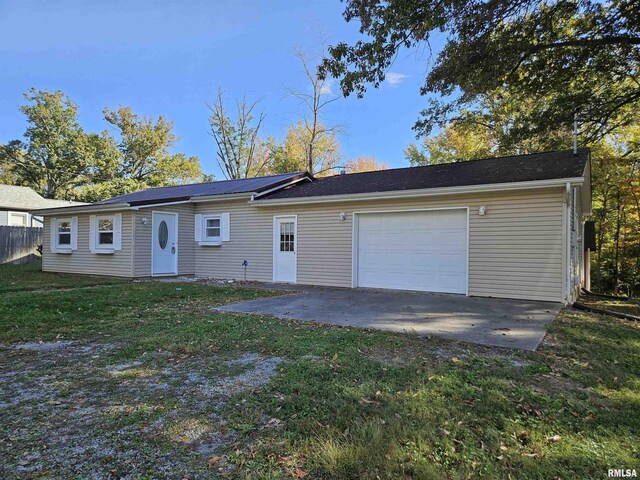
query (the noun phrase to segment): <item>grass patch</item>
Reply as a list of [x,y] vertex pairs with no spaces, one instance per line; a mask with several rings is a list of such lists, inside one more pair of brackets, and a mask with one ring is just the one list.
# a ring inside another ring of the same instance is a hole
[[[16,293],[3,298],[0,307],[0,339],[5,342],[63,339],[116,344],[107,362],[144,360],[152,352],[167,354],[165,360],[133,366],[111,376],[111,382],[149,382],[172,364],[196,371],[204,380],[219,375],[241,376],[244,366],[219,361],[256,354],[262,358],[281,358],[275,378],[261,387],[233,393],[214,419],[203,410],[190,409],[182,400],[157,394],[124,414],[113,413],[114,425],[134,423],[131,434],[141,452],[149,452],[148,476],[190,473],[168,468],[165,459],[189,458],[193,468],[200,468],[204,477],[212,464],[228,477],[277,478],[293,476],[315,478],[603,478],[609,468],[639,468],[640,448],[636,438],[640,427],[640,328],[636,323],[565,309],[552,324],[541,352],[517,352],[400,334],[315,325],[251,315],[213,312],[209,307],[276,294],[257,290],[189,284],[136,283],[84,290]],[[189,448],[191,439],[214,432],[234,440],[220,445],[213,460]],[[172,411],[181,415],[167,420],[167,434],[152,441],[144,435],[144,425],[161,420]],[[20,452],[31,451],[43,442],[35,435],[14,448]],[[89,392],[93,384],[88,380],[83,388]],[[9,439],[13,432],[0,432]]]
[[611,299],[596,296],[586,295],[582,295],[579,300],[582,303],[586,305],[607,310],[628,314],[638,316],[640,316],[640,300],[633,300]]
[[6,264],[0,265],[0,293],[36,290],[43,290],[72,288],[123,283],[130,280],[113,277],[102,277],[98,276],[66,274],[41,271],[41,262],[34,262],[21,265]]

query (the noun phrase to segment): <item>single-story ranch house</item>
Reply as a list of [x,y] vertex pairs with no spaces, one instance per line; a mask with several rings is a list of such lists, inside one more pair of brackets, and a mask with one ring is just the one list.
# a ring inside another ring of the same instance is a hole
[[576,298],[584,273],[582,217],[591,214],[591,197],[589,149],[581,149],[462,162],[315,178],[305,172],[169,187],[153,188],[82,206],[37,210],[45,219],[43,271],[138,277],[185,275],[232,279],[248,280],[346,287],[366,287],[450,293],[571,303]]

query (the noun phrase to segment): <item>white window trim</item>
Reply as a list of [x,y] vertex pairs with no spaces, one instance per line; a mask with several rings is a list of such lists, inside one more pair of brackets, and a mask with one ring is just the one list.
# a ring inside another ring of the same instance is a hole
[[[62,218],[52,218],[50,225],[50,249],[52,253],[66,254],[70,254],[77,249],[78,221],[78,217],[66,217]],[[65,221],[69,222],[71,226],[70,233],[70,244],[59,244],[59,231],[58,224]]]
[[[95,254],[108,255],[112,255],[117,251],[121,250],[122,213],[115,213],[117,214],[103,215],[90,215],[90,233],[89,237],[90,247],[90,251]],[[100,244],[99,241],[99,224],[100,220],[111,220],[113,227],[113,242],[110,244]]]
[[[202,242],[213,245],[222,245],[222,229],[223,220],[221,214],[217,214],[215,215],[203,215],[202,221],[203,229]],[[207,235],[207,231],[208,227],[207,225],[209,220],[219,220],[219,235],[216,237],[212,237]]]
[[[29,214],[26,212],[8,211],[7,220],[9,226],[23,226],[27,227],[30,226],[29,218]],[[13,216],[17,216],[21,217],[25,219],[25,223],[20,225],[12,224],[11,221],[11,217]]]
[[[195,232],[194,237],[199,246],[213,246],[217,247],[222,246],[224,242],[230,241],[230,214],[227,212],[218,213],[195,214]],[[218,219],[220,222],[220,237],[206,237],[207,223],[208,219]]]

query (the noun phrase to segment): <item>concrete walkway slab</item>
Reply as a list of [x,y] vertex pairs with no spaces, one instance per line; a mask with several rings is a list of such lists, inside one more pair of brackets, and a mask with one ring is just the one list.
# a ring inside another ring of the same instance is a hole
[[486,345],[535,351],[546,333],[546,327],[555,317],[563,306],[557,303],[473,297],[457,295],[369,289],[311,288],[297,293],[220,307],[215,310],[275,316],[279,318],[312,321],[337,325],[379,329],[426,335],[436,335],[451,339]]

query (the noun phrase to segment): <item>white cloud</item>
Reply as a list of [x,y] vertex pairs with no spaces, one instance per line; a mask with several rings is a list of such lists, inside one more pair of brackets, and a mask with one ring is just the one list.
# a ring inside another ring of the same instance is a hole
[[400,84],[403,80],[409,77],[410,76],[405,74],[394,72],[388,72],[386,75],[386,80],[390,86],[396,86]]
[[326,79],[322,85],[320,89],[320,94],[323,95],[333,95],[333,79]]

